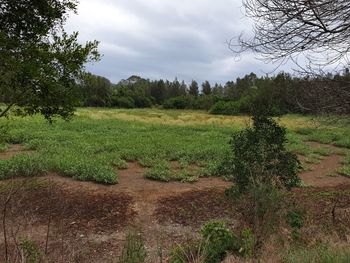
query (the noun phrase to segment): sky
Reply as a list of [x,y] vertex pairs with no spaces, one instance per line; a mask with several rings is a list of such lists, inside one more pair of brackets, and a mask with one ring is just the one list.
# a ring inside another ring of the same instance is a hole
[[238,59],[228,47],[227,41],[238,36],[242,32],[249,34],[251,27],[250,21],[244,16],[241,0],[101,0],[80,0],[77,15],[71,14],[65,27],[68,32],[79,31],[79,41],[100,40],[99,51],[103,56],[101,61],[87,65],[87,70],[95,74],[106,77],[115,83],[132,75],[136,75],[151,79],[165,79],[172,80],[176,77],[189,83],[193,79],[199,82],[208,80],[212,83],[224,83],[253,72],[260,76],[270,72],[276,67],[257,60],[252,54],[245,54]]

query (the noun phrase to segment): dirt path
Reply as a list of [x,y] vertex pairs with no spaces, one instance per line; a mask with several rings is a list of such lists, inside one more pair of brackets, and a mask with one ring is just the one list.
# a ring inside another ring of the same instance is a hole
[[32,154],[36,151],[28,150],[27,150],[20,144],[11,144],[9,147],[9,148],[2,152],[0,152],[0,159],[8,160],[9,159],[19,154]]
[[[336,172],[342,165],[343,156],[336,154],[332,154],[325,157],[321,162],[316,164],[312,164],[309,171],[305,171],[300,174],[301,178],[306,185],[317,187],[337,186],[341,185],[350,184],[350,178],[345,177],[337,174]],[[315,142],[307,142],[307,144],[314,148],[327,148],[337,153],[341,151],[342,149],[338,147],[332,145],[322,144]]]
[[[167,246],[166,240],[176,240],[176,238],[187,234],[190,230],[185,227],[174,224],[161,225],[157,221],[155,213],[159,201],[167,197],[176,196],[187,193],[200,190],[225,189],[233,184],[216,177],[204,178],[200,178],[198,182],[192,183],[170,182],[162,182],[145,179],[144,175],[147,169],[134,162],[130,162],[127,169],[117,171],[118,173],[119,183],[115,185],[103,185],[90,182],[82,182],[54,174],[44,177],[52,182],[60,185],[68,191],[75,191],[78,189],[87,193],[112,195],[118,193],[122,193],[132,197],[133,201],[133,208],[136,213],[134,223],[135,226],[141,228],[148,247],[154,250],[149,252],[150,259],[156,258],[159,251],[153,249]],[[94,238],[108,240],[110,234],[104,234]],[[162,236],[168,236],[163,240]],[[170,235],[172,238],[168,238]]]

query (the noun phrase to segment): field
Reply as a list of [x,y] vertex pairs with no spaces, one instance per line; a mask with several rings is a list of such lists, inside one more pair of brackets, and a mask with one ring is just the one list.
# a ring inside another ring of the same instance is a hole
[[[44,245],[47,222],[53,224],[48,249],[51,256],[57,259],[61,249],[68,250],[67,254],[82,257],[82,261],[72,261],[62,257],[59,262],[95,262],[98,257],[103,263],[119,255],[125,235],[130,226],[138,226],[146,238],[149,258],[159,257],[159,253],[164,253],[174,243],[185,238],[203,223],[214,218],[226,219],[233,223],[240,220],[236,207],[226,201],[222,192],[232,184],[220,176],[217,169],[221,161],[229,152],[229,143],[232,133],[249,125],[250,119],[245,116],[214,116],[200,111],[128,110],[84,108],[79,110],[71,121],[56,120],[53,124],[49,124],[40,116],[22,118],[18,117],[0,121],[0,125],[7,128],[7,132],[1,134],[3,142],[0,146],[0,176],[2,180],[0,194],[3,201],[13,185],[21,185],[9,216],[12,226],[27,218],[21,229],[25,237],[33,239]],[[336,123],[310,116],[288,115],[277,120],[288,129],[288,149],[298,154],[302,164],[300,175],[303,181],[303,187],[294,191],[295,197],[309,208],[313,226],[328,227],[327,215],[328,205],[336,193],[340,193],[339,202],[343,210],[338,211],[341,229],[332,230],[343,232],[343,239],[350,238],[348,211],[350,207],[350,126],[341,122]]]

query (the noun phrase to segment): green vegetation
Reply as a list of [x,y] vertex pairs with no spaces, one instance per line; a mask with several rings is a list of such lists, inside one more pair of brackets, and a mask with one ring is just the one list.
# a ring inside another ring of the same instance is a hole
[[228,227],[225,222],[217,221],[207,222],[202,228],[201,231],[202,236],[207,242],[207,250],[206,263],[214,263],[221,262],[225,258],[227,251],[234,251],[237,253],[239,250],[240,246],[238,238],[234,234]]
[[79,102],[77,84],[84,69],[85,63],[98,60],[100,56],[97,50],[98,42],[94,41],[88,41],[83,45],[79,43],[77,31],[71,34],[65,31],[65,23],[69,15],[77,11],[77,1],[73,0],[28,1],[16,0],[2,0],[0,11],[0,56],[1,60],[0,71],[0,101],[6,103],[5,107],[0,107],[0,118],[8,116],[16,106],[15,114],[20,115],[33,115],[39,113],[49,120],[53,117],[58,116],[69,119],[73,114],[74,108]]
[[285,146],[286,140],[286,130],[277,124],[273,119],[259,116],[253,116],[253,126],[234,133],[230,144],[232,152],[227,158],[223,168],[223,173],[233,178],[241,193],[243,193],[254,187],[259,187],[259,185],[269,185],[280,188],[284,187],[289,189],[300,184],[300,180],[298,176],[299,163],[296,155],[286,150]]
[[[89,109],[78,109],[77,116],[69,122],[58,120],[50,125],[40,116],[20,118],[14,117],[10,120],[2,119],[0,125],[9,127],[2,147],[3,151],[10,144],[22,144],[27,149],[34,150],[34,154],[29,156],[22,154],[7,160],[1,160],[0,179],[21,175],[34,176],[50,171],[81,180],[90,180],[105,183],[117,183],[117,169],[125,169],[128,161],[136,161],[146,167],[150,167],[147,177],[160,178],[164,181],[174,180],[181,181],[194,181],[200,176],[218,175],[218,168],[223,158],[230,152],[229,141],[233,132],[241,129],[249,122],[249,118],[242,116],[213,116],[200,111],[143,109],[133,110],[113,110]],[[318,157],[332,152],[312,148],[306,145],[303,140],[317,139],[312,134],[318,133],[330,138],[329,142],[340,145],[342,141],[346,141],[349,133],[349,128],[338,126],[327,127],[323,126],[313,128],[310,118],[293,115],[289,115],[280,119],[280,123],[288,128],[288,140],[287,149],[292,150],[309,158]],[[171,161],[177,161],[179,168],[173,169],[171,165]],[[331,133],[340,135],[331,137]],[[301,130],[309,132],[301,134]]]
[[140,263],[145,261],[146,255],[146,250],[144,244],[144,242],[140,233],[136,229],[129,231],[126,238],[126,241],[123,248],[122,253],[118,261],[118,263]]
[[283,258],[284,258],[283,262],[290,263],[345,263],[350,262],[350,249],[333,248],[329,246],[323,244],[310,248],[296,248],[291,250],[286,253]]

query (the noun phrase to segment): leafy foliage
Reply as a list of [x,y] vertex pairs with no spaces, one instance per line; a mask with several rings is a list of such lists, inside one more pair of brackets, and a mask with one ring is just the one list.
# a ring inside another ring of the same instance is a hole
[[214,221],[206,223],[202,228],[201,233],[205,240],[208,240],[207,249],[207,256],[205,262],[210,263],[214,263],[221,262],[225,257],[227,251],[234,251],[238,252],[240,246],[238,239],[234,234],[227,226],[224,222],[220,221]]
[[234,133],[230,143],[232,152],[232,155],[225,165],[224,171],[230,174],[239,188],[240,192],[246,192],[251,185],[267,184],[274,185],[278,187],[283,187],[290,188],[299,184],[300,180],[297,174],[299,167],[299,162],[296,155],[287,151],[285,147],[286,139],[286,130],[278,125],[275,121],[268,117],[255,116],[253,119],[253,126],[241,131]]
[[17,114],[30,115],[41,113],[49,120],[56,115],[66,118],[71,116],[74,108],[77,104],[78,91],[76,87],[76,82],[84,68],[84,64],[89,61],[98,59],[97,42],[88,42],[84,45],[78,44],[78,33],[68,34],[64,31],[63,26],[69,12],[76,11],[77,3],[73,0],[55,0],[49,1],[41,0],[35,1],[5,0],[0,2],[0,93],[6,105],[5,109],[0,109],[0,117],[6,116],[12,106],[21,106],[17,110]]

